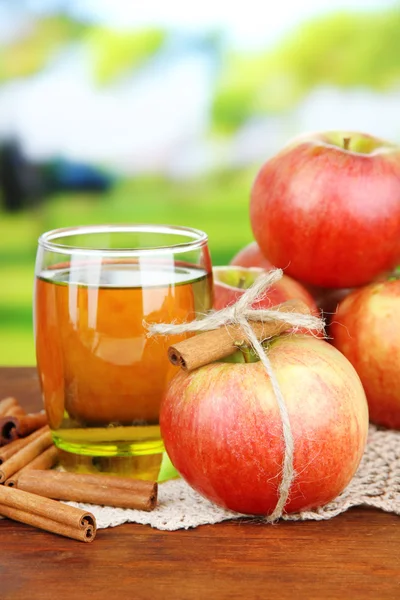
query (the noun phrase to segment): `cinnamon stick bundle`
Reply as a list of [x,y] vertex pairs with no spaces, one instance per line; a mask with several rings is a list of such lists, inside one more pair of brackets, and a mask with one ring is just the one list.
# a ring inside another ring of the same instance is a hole
[[52,444],[52,437],[49,430],[45,430],[44,432],[17,452],[2,464],[0,470],[0,484],[3,483],[15,473],[24,467]]
[[0,445],[2,442],[6,444],[18,437],[23,437],[42,427],[47,424],[47,418],[46,413],[42,411],[35,413],[26,414],[21,407],[22,412],[18,413],[18,410],[16,409],[0,419]]
[[[249,341],[239,325],[228,325],[221,328],[203,332],[199,335],[191,337],[173,346],[168,349],[168,356],[171,363],[187,371],[190,371],[233,354],[238,350],[238,344],[245,344]],[[284,321],[255,321],[249,323],[258,340],[265,340],[282,333],[293,328],[294,326]],[[284,313],[294,313],[309,314],[311,309],[301,300],[291,300],[272,308]]]
[[16,485],[18,489],[37,494],[49,498],[68,501],[85,502],[102,505],[150,511],[156,507],[158,487],[155,482],[108,476],[52,471],[44,471],[26,470],[19,475]]
[[27,492],[4,486],[0,486],[0,515],[57,534],[85,542],[92,542],[96,533],[96,520],[91,513]]
[[26,446],[32,441],[41,435],[46,431],[50,429],[46,426],[34,432],[28,436],[24,438],[14,440],[8,444],[4,447],[0,448],[0,465],[2,464],[17,452]]
[[56,446],[52,445],[30,462],[24,467],[15,473],[5,481],[4,485],[11,487],[16,486],[20,475],[27,470],[45,470],[50,469],[56,465],[58,461],[58,450]]

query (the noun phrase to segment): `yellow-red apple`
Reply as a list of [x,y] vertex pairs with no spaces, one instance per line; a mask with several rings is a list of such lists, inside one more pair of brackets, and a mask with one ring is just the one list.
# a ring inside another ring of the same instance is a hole
[[[208,499],[223,507],[242,513],[268,515],[276,507],[285,449],[282,432],[282,422],[270,380],[262,363],[232,364],[217,362],[189,372],[180,371],[172,380],[161,407],[160,426],[167,452],[176,469],[189,484]],[[287,406],[294,443],[294,465],[295,475],[284,511],[288,513],[320,506],[332,500],[347,486],[357,469],[365,447],[368,429],[368,410],[365,395],[358,375],[348,360],[330,344],[312,337],[290,334],[279,337],[268,346],[267,352]]]
[[377,282],[354,291],[341,302],[330,326],[330,334],[333,338],[333,343],[348,359],[352,363],[359,375],[364,387],[368,401],[371,421],[392,428],[400,428],[400,280],[395,276],[384,282]]

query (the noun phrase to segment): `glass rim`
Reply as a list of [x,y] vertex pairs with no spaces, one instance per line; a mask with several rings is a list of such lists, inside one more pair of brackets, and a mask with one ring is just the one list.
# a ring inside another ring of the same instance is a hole
[[[98,225],[82,225],[52,229],[41,234],[38,239],[38,246],[46,250],[63,254],[92,254],[129,256],[153,253],[180,252],[195,250],[204,246],[208,243],[208,235],[203,231],[193,228],[184,226],[164,224],[102,224]],[[154,246],[125,248],[85,247],[58,243],[54,241],[60,238],[76,235],[110,233],[149,233],[184,235],[192,239],[176,243]]]

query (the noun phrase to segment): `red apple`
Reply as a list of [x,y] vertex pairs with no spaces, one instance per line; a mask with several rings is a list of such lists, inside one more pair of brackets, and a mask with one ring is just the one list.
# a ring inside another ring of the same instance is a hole
[[[281,418],[269,378],[261,362],[236,364],[215,362],[188,373],[181,370],[173,379],[161,406],[160,425],[167,452],[176,469],[189,484],[208,499],[223,507],[245,514],[271,514],[277,503],[284,453]],[[358,376],[348,360],[330,344],[309,336],[288,335],[279,337],[269,345],[268,354],[288,409],[294,444],[294,467],[296,475],[291,486],[289,498],[284,510],[288,513],[323,505],[332,500],[346,487],[358,467],[366,442],[368,427],[368,410],[364,392]]]
[[388,427],[400,429],[400,280],[394,277],[385,282],[371,284],[353,292],[341,302],[330,328],[330,333],[333,338],[333,343],[350,361],[357,371],[363,384],[368,401],[371,421]]
[[[230,265],[230,266],[213,267],[214,293],[214,309],[219,310],[236,302],[261,274],[267,273],[264,269],[258,268],[246,268]],[[319,314],[315,301],[309,292],[299,283],[287,275],[283,275],[279,281],[270,287],[264,299],[260,302],[255,304],[255,308],[268,308],[289,300],[298,298],[304,301],[309,307],[313,314]]]
[[268,259],[264,257],[256,241],[254,241],[249,244],[240,250],[233,258],[230,263],[231,265],[235,265],[243,267],[259,267],[268,270],[272,269],[273,267],[272,263]]
[[390,269],[400,261],[400,151],[399,147],[368,135],[356,133],[327,132],[296,139],[262,167],[251,190],[250,217],[255,238],[262,252],[275,266],[285,268],[287,273],[300,281],[326,287],[345,288],[360,286],[370,282],[381,273]]

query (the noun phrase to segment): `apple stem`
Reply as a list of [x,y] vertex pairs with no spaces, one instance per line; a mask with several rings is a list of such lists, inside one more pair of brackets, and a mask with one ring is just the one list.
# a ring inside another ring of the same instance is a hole
[[243,346],[241,349],[245,363],[250,363],[251,361],[251,357],[250,350],[248,346]]
[[343,140],[343,146],[345,150],[349,150],[350,146],[351,137],[344,137]]
[[241,341],[235,341],[234,344],[242,353],[244,360],[245,363],[249,363],[253,361],[251,361],[251,356],[250,349],[243,340],[239,340]]
[[237,288],[238,287],[239,289],[243,289],[245,286],[246,281],[245,277],[241,276],[239,280]]

